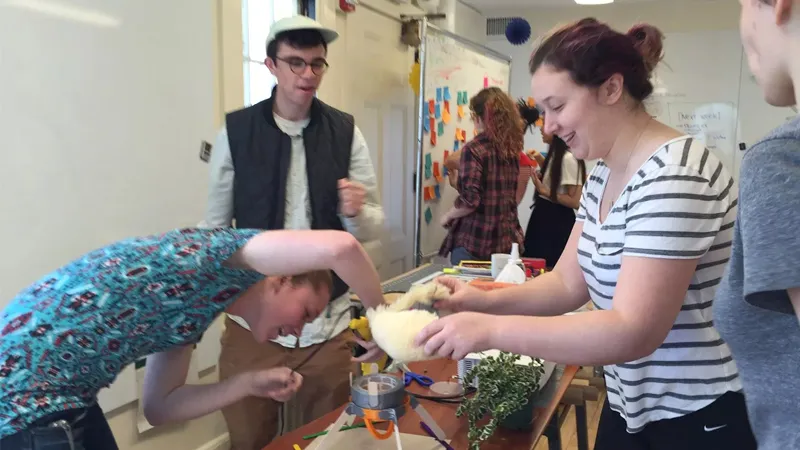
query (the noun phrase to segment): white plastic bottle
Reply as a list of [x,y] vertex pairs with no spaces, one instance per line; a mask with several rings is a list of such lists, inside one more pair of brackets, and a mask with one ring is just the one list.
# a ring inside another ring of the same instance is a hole
[[519,253],[519,247],[517,243],[513,243],[510,257],[506,265],[495,280],[497,282],[505,283],[522,284],[526,282],[526,274]]

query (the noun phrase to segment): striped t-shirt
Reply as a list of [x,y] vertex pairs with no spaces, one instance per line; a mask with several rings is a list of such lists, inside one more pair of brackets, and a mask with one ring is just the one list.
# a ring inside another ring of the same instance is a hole
[[699,142],[685,136],[668,141],[646,161],[625,187],[602,224],[599,219],[600,201],[611,170],[602,162],[598,162],[584,187],[577,220],[583,223],[583,231],[578,248],[578,258],[595,308],[610,310],[623,255],[652,258],[700,259],[678,316],[663,344],[652,354],[638,360],[604,367],[610,407],[626,420],[629,433],[639,432],[649,422],[681,416],[701,409],[726,392],[742,390],[737,370],[729,349],[712,324],[712,301],[730,255],[737,201],[733,178],[718,159]]

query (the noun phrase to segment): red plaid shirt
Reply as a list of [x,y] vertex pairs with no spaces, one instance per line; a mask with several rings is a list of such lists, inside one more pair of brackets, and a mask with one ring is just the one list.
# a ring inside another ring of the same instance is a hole
[[516,194],[520,168],[518,159],[504,160],[491,141],[482,132],[463,147],[459,169],[458,187],[459,195],[455,201],[456,208],[475,208],[475,212],[454,221],[440,249],[440,256],[447,256],[454,248],[463,247],[473,256],[482,260],[489,260],[492,253],[509,253],[514,242],[518,243],[522,254],[524,235],[518,219]]

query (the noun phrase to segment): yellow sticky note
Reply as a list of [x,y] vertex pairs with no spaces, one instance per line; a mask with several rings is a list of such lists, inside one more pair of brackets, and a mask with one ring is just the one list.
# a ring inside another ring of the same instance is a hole
[[464,112],[463,105],[458,105],[457,112],[457,114],[459,118],[463,118],[464,116]]

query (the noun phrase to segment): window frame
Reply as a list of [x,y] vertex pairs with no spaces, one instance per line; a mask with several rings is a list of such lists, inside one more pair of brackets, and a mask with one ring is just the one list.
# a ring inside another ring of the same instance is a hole
[[[255,66],[260,66],[265,67],[265,61],[254,59],[250,54],[250,26],[249,28],[250,17],[248,8],[249,0],[242,0],[241,8],[242,12],[242,37],[243,45],[242,49],[243,85],[243,94],[245,106],[250,106],[255,103],[252,98],[252,90],[251,69]],[[298,14],[304,15],[314,19],[316,16],[316,0],[293,0],[296,4],[296,10]],[[275,2],[284,2],[288,0],[261,0],[269,3],[274,11]],[[265,41],[262,45],[266,45]],[[274,81],[272,85],[274,88]]]

